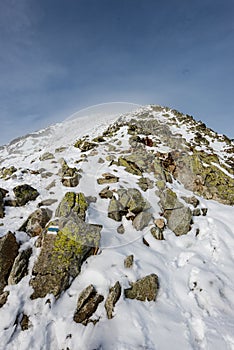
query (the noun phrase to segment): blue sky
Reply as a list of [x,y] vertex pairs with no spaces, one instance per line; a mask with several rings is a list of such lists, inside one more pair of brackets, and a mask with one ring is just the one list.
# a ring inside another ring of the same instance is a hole
[[7,142],[13,138],[62,120],[78,110],[96,104],[113,101],[123,101],[141,104],[160,104],[175,108],[202,120],[210,127],[233,138],[234,132],[234,0],[48,0],[0,0],[0,144]]

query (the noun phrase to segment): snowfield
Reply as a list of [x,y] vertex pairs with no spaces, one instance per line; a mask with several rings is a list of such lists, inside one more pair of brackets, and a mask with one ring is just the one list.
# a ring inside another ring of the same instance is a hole
[[[76,163],[82,153],[72,145],[79,138],[87,134],[90,139],[99,135],[112,123],[120,117],[111,115],[86,115],[60,123],[11,143],[3,147],[0,154],[0,167],[8,167],[13,165],[17,168],[38,170],[44,168],[53,175],[43,178],[26,172],[22,175],[18,169],[15,177],[8,180],[0,179],[0,187],[9,190],[9,198],[13,198],[12,188],[20,184],[27,183],[36,188],[40,194],[38,198],[22,207],[6,207],[5,217],[0,220],[0,238],[10,231],[14,232],[22,250],[31,245],[33,251],[29,265],[29,274],[17,284],[5,286],[5,291],[10,291],[6,304],[0,310],[0,349],[5,350],[129,350],[179,350],[183,349],[226,350],[234,350],[234,207],[196,196],[200,202],[200,208],[208,208],[207,216],[194,216],[194,222],[188,234],[177,237],[168,227],[164,232],[165,240],[156,240],[150,232],[150,227],[146,227],[143,231],[136,231],[128,220],[123,218],[125,232],[122,236],[116,232],[119,223],[107,217],[109,199],[100,199],[98,193],[107,185],[99,185],[96,179],[106,172],[117,174],[120,179],[118,183],[110,184],[110,188],[118,189],[122,186],[139,189],[150,204],[152,214],[159,215],[160,209],[154,188],[142,191],[137,182],[138,176],[126,172],[124,168],[99,162],[100,157],[104,159],[111,153],[101,142],[96,153],[87,157],[87,161]],[[57,301],[52,294],[44,298],[30,300],[33,288],[29,286],[33,265],[41,250],[35,246],[36,237],[31,238],[25,233],[17,230],[37,207],[37,203],[49,198],[58,200],[49,207],[54,212],[67,191],[83,192],[87,196],[97,196],[97,201],[88,207],[86,222],[103,225],[99,253],[88,258],[83,265],[80,273]],[[114,318],[107,319],[104,303],[100,303],[92,318],[100,320],[95,324],[89,322],[86,326],[74,322],[73,318],[78,296],[89,284],[93,284],[99,294],[106,298],[110,288],[118,280],[122,287],[122,294],[114,309]],[[129,283],[154,272],[159,277],[159,289],[156,301],[145,302],[123,298],[123,289],[129,287]],[[58,161],[62,156],[69,166],[76,166],[82,170],[79,185],[73,189],[62,186],[57,174],[60,166]],[[121,140],[120,150],[128,147],[127,127],[119,129],[113,141],[114,146]],[[176,181],[169,185],[179,197],[193,195]],[[16,320],[22,313],[29,315],[30,327],[23,332]],[[171,126],[172,133],[180,132],[189,142],[193,137],[192,132],[183,127]],[[224,143],[218,140],[211,145],[218,155],[224,160]],[[124,259],[131,254],[135,255],[133,268],[124,268]],[[51,152],[55,155],[54,163],[50,160],[40,161],[39,157],[46,152]],[[163,113],[154,112],[154,117],[166,123]],[[160,145],[156,151],[167,152],[166,146]],[[45,188],[55,180],[55,186],[49,190]],[[60,152],[54,152],[60,147],[66,147]],[[134,113],[125,116],[130,120]],[[144,107],[144,111],[150,111],[150,107]],[[153,173],[147,176],[153,181]],[[143,244],[142,237],[150,245]]]

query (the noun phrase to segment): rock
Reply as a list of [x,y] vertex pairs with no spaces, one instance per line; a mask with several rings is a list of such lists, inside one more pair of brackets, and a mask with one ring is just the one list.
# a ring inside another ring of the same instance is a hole
[[9,293],[9,291],[5,291],[7,292],[3,292],[1,295],[0,293],[0,308],[6,303]]
[[124,292],[125,297],[131,299],[136,299],[142,301],[148,300],[149,301],[155,301],[157,296],[159,285],[158,281],[158,277],[156,274],[152,274],[138,280],[135,282],[130,283],[131,287],[132,288],[125,289]]
[[98,143],[105,142],[106,141],[103,136],[98,136],[96,137],[92,140],[93,142]]
[[102,173],[102,178],[98,178],[97,180],[98,184],[114,183],[118,182],[119,180],[120,179],[116,176],[110,173],[104,173],[103,175]]
[[98,163],[101,164],[105,163],[105,160],[100,157],[98,160]]
[[90,150],[96,147],[97,145],[96,143],[90,142],[84,139],[82,139],[78,140],[75,144],[74,147],[78,148],[82,151],[80,152],[85,152]]
[[54,159],[54,155],[52,153],[48,152],[47,152],[43,154],[39,157],[40,161],[51,160],[49,159]]
[[121,221],[124,214],[126,214],[126,211],[120,202],[114,198],[111,198],[108,208],[108,217],[116,221]]
[[154,227],[152,227],[150,231],[154,238],[158,240],[164,240],[163,230],[156,226]]
[[47,208],[40,208],[35,211],[30,215],[26,221],[19,229],[19,231],[23,231],[27,233],[29,236],[33,237],[41,234],[47,223],[48,223],[52,216],[53,212]]
[[121,286],[119,282],[120,281],[117,281],[114,286],[110,288],[109,293],[105,302],[105,307],[108,319],[112,319],[113,318],[113,314],[114,308],[121,295]]
[[121,224],[122,225],[118,226],[117,231],[119,234],[124,234],[125,230],[123,225]]
[[5,179],[3,180],[7,180],[11,178],[12,176],[17,170],[14,166],[12,166],[8,168],[4,167],[0,169],[0,178]]
[[134,218],[133,222],[133,226],[137,231],[141,231],[142,230],[146,227],[147,227],[152,217],[152,214],[147,212],[141,212]]
[[55,215],[58,217],[67,217],[72,214],[79,217],[83,220],[85,220],[86,211],[88,207],[88,204],[86,199],[83,193],[81,193],[67,192],[57,208]]
[[121,189],[117,192],[119,196],[119,201],[124,208],[132,213],[137,214],[150,208],[150,206],[148,202],[143,198],[139,190],[132,188],[128,189]]
[[41,201],[38,205],[39,208],[43,206],[50,206],[58,201],[57,199],[48,199]]
[[199,208],[195,208],[192,212],[192,215],[195,216],[200,216],[201,214],[201,210]]
[[142,171],[136,163],[135,165],[135,162],[128,159],[128,157],[119,157],[118,161],[118,165],[121,166],[125,167],[125,170],[132,174],[140,176],[142,176]]
[[82,323],[86,325],[87,324],[89,319],[94,313],[97,309],[99,304],[100,303],[104,300],[103,296],[98,294],[93,285],[90,285],[82,291],[78,298],[76,310],[73,318],[76,323]]
[[78,174],[74,174],[74,176],[72,177],[63,177],[61,180],[62,184],[67,187],[76,187],[79,183],[79,176]]
[[133,265],[134,259],[134,255],[130,255],[126,257],[124,261],[124,267],[127,268],[131,268]]
[[55,187],[56,183],[56,182],[54,179],[45,189],[49,191],[51,188]]
[[112,192],[109,188],[109,186],[106,187],[100,191],[99,196],[102,198],[107,198],[111,199],[113,196],[113,190]]
[[147,178],[143,177],[142,177],[138,180],[138,184],[140,188],[144,191],[147,191],[148,189],[152,189],[154,185],[153,181]]
[[29,322],[30,324],[29,319],[29,317],[25,314],[24,313],[20,322],[21,327],[22,331],[24,331],[28,329],[29,327]]
[[201,211],[202,211],[202,215],[205,216],[207,215],[208,209],[209,208],[202,208]]
[[13,192],[14,192],[16,198],[17,206],[23,206],[28,202],[32,200],[35,200],[39,195],[38,191],[34,188],[27,184],[23,184],[25,185],[19,185],[13,188]]
[[2,193],[0,191],[0,218],[3,218],[5,214],[4,208],[4,204],[3,197]]
[[157,218],[159,219],[154,220],[155,225],[160,229],[162,229],[162,231],[165,227],[165,221],[161,218]]
[[60,161],[61,165],[61,171],[60,169],[59,174],[61,177],[61,181],[64,186],[69,187],[75,187],[79,184],[80,174],[78,174],[78,171],[76,167],[72,168],[67,165],[66,161],[62,158]]
[[187,203],[192,205],[196,208],[200,203],[198,199],[194,196],[190,196],[192,197],[182,197],[183,200]]
[[167,219],[167,226],[178,236],[185,234],[187,234],[191,227],[190,226],[192,218],[192,211],[182,203],[178,199],[176,194],[172,190],[167,188],[167,189],[160,193],[160,200],[159,204],[163,210],[164,217]]
[[79,274],[82,264],[86,258],[93,254],[99,245],[100,241],[100,232],[102,227],[100,225],[88,224],[84,222],[81,218],[73,213],[67,218],[61,218],[59,221],[59,232],[56,234],[52,234],[46,233],[43,237],[41,244],[42,248],[39,256],[35,263],[32,271],[34,278],[30,280],[30,285],[33,287],[34,291],[30,298],[33,299],[40,297],[45,297],[48,293],[52,293],[57,299],[61,293],[68,288],[73,279]]
[[97,199],[97,197],[93,196],[87,196],[85,197],[88,204],[89,205],[91,203],[96,203]]
[[18,253],[19,246],[13,233],[9,232],[6,235],[1,238],[0,239],[0,294],[2,294],[4,288],[7,284],[7,281],[15,259]]
[[22,278],[26,276],[28,272],[28,268],[29,260],[31,256],[32,252],[32,248],[29,248],[19,252],[18,256],[16,258],[12,267],[8,280],[8,284],[13,285],[18,283]]

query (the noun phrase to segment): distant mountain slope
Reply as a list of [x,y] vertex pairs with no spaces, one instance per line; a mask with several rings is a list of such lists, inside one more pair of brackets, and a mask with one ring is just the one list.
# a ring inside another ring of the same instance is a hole
[[90,115],[72,119],[18,139],[1,148],[0,161],[0,349],[68,349],[72,350],[117,349],[234,349],[233,259],[234,239],[233,217],[234,213],[234,142],[223,135],[218,134],[193,118],[166,107],[151,105],[124,115]]

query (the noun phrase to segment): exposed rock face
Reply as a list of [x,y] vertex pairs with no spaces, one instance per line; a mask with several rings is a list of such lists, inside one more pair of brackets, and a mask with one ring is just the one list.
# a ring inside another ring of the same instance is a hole
[[167,189],[160,193],[160,200],[159,204],[163,210],[164,215],[167,220],[167,226],[178,236],[185,234],[190,230],[190,226],[192,218],[192,214],[191,210],[178,200],[177,195],[172,190],[167,188]]
[[30,257],[32,253],[32,249],[30,248],[27,249],[19,252],[19,253],[15,260],[11,270],[11,272],[8,279],[8,284],[12,284],[10,285],[16,284],[24,277],[27,275],[28,271],[28,266]]
[[40,208],[42,209],[38,209],[31,214],[26,221],[20,228],[19,231],[23,231],[30,235],[32,237],[39,235],[41,233],[52,216],[52,211],[48,209]]
[[16,205],[19,206],[23,206],[28,202],[32,200],[35,200],[39,195],[38,191],[34,188],[27,184],[23,184],[25,185],[20,185],[13,188],[13,191],[15,195],[16,199]]
[[80,323],[87,324],[90,318],[94,313],[97,309],[99,304],[100,303],[104,300],[103,296],[98,294],[93,285],[90,285],[82,291],[78,298],[76,310],[73,318],[75,322]]
[[133,283],[130,283],[131,287],[132,288],[125,289],[124,292],[126,298],[132,299],[136,299],[142,301],[148,300],[149,301],[155,301],[157,296],[159,286],[158,282],[158,278],[156,274],[152,274],[140,279]]
[[19,247],[15,237],[13,233],[9,232],[6,235],[1,238],[0,239],[0,294],[2,293],[4,288],[7,284],[7,281],[16,257],[18,253],[18,249]]
[[56,216],[61,217],[67,217],[72,214],[76,215],[74,216],[78,216],[83,220],[85,220],[85,213],[88,207],[88,204],[85,197],[83,193],[81,193],[67,192],[62,200],[59,205],[56,211]]
[[119,299],[121,295],[121,286],[119,282],[117,281],[114,286],[110,288],[109,293],[105,302],[105,307],[107,314],[108,319],[114,318],[113,317],[113,313],[115,305]]

